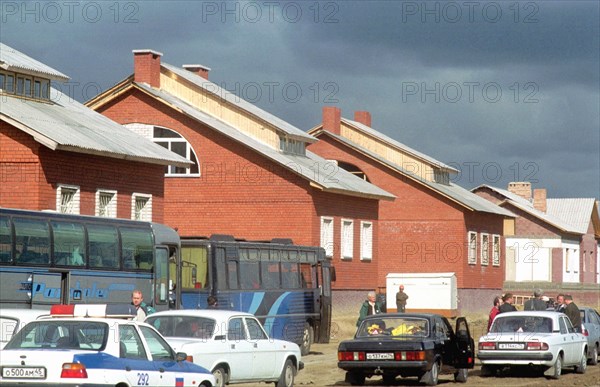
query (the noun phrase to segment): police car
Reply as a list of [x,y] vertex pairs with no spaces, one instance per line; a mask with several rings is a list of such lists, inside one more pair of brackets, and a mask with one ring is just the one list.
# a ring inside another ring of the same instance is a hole
[[0,385],[51,385],[84,386],[177,386],[212,387],[216,383],[213,375],[204,368],[187,361],[185,353],[176,353],[156,329],[147,324],[122,318],[131,316],[128,306],[125,312],[114,310],[120,306],[92,305],[54,305],[50,312],[52,318],[32,321],[13,336],[2,351],[0,358]]

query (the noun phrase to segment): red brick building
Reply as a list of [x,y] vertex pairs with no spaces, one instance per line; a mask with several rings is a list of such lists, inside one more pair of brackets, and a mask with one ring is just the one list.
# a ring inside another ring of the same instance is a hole
[[600,218],[598,210],[598,202],[593,198],[547,198],[546,189],[533,189],[530,182],[513,182],[505,189],[484,185],[473,189],[474,193],[516,214],[514,235],[506,238],[507,262],[504,288],[517,295],[517,303],[521,303],[531,297],[533,289],[542,289],[548,297],[554,297],[559,293],[572,294],[577,304],[582,305],[600,306]]
[[68,77],[44,64],[0,42],[0,86],[2,103],[0,103],[0,206],[4,207],[37,210],[53,210],[68,213],[163,221],[163,206],[164,190],[163,175],[165,166],[174,165],[185,168],[190,165],[189,161],[141,137],[50,87],[50,81],[65,82]]
[[[342,118],[340,109],[326,106],[323,110],[323,123],[308,132],[321,140],[310,145],[309,149],[325,158],[336,160],[339,166],[359,176],[396,196],[396,200],[381,202],[379,206],[379,238],[377,280],[378,286],[385,286],[388,273],[455,273],[458,291],[457,300],[453,308],[471,310],[476,309],[485,310],[492,306],[493,297],[501,293],[504,279],[505,255],[503,240],[507,227],[510,231],[513,214],[484,200],[451,182],[451,176],[458,171],[442,163],[386,136],[371,127],[371,115],[367,112],[356,112],[354,120]],[[342,260],[336,267],[354,266],[358,263],[351,260]],[[406,290],[410,297],[410,290],[407,286]]]
[[[169,168],[165,176],[165,222],[184,236],[207,236],[213,234],[228,234],[251,240],[269,240],[273,238],[292,238],[296,244],[323,245],[336,264],[340,258],[340,243],[346,243],[353,255],[362,265],[351,270],[341,266],[337,270],[336,289],[373,289],[378,285],[376,255],[379,250],[377,226],[380,200],[393,200],[393,195],[343,170],[306,150],[306,146],[316,141],[314,137],[226,91],[207,79],[209,69],[198,65],[191,65],[180,68],[161,62],[162,54],[149,50],[135,50],[134,55],[134,74],[87,103],[89,107],[191,160],[196,164],[190,168]],[[339,233],[342,221],[347,225],[346,234]]]

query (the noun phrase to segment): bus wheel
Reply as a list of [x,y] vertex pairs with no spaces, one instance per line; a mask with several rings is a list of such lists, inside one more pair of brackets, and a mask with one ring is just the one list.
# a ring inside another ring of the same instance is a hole
[[301,355],[304,356],[308,355],[310,353],[310,349],[314,339],[314,328],[307,322],[305,322],[302,341],[300,348],[301,350]]

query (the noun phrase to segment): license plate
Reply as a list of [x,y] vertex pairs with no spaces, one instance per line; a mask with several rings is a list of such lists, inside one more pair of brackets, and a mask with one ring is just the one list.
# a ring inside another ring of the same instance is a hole
[[521,350],[525,348],[525,344],[523,343],[499,343],[498,348],[501,349],[506,349]]
[[366,359],[369,360],[393,360],[394,358],[394,354],[392,353],[367,353],[366,355]]
[[2,378],[25,379],[46,379],[46,369],[43,367],[2,367]]

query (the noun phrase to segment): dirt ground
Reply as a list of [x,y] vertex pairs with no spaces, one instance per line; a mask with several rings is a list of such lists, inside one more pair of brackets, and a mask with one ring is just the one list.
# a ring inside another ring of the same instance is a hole
[[[329,344],[314,344],[309,355],[302,358],[305,368],[297,374],[295,386],[343,386],[350,385],[344,382],[345,372],[337,368],[337,347],[340,341],[351,338],[354,333],[356,316],[334,316],[334,322],[332,326],[332,338]],[[559,380],[553,380],[540,376],[524,373],[503,375],[502,377],[491,377],[481,378],[480,373],[480,365],[477,360],[474,369],[469,371],[467,386],[483,386],[490,387],[506,385],[513,387],[553,387],[574,386],[587,387],[600,386],[600,365],[588,367],[585,374],[576,374],[570,369],[563,370],[563,374]],[[487,326],[487,316],[467,316],[476,346],[479,338]],[[416,378],[397,378],[395,386],[420,386]],[[439,386],[450,386],[455,385],[453,375],[441,375],[439,379]],[[373,377],[364,383],[368,386],[384,386],[381,377]],[[262,386],[267,386],[263,382]]]

